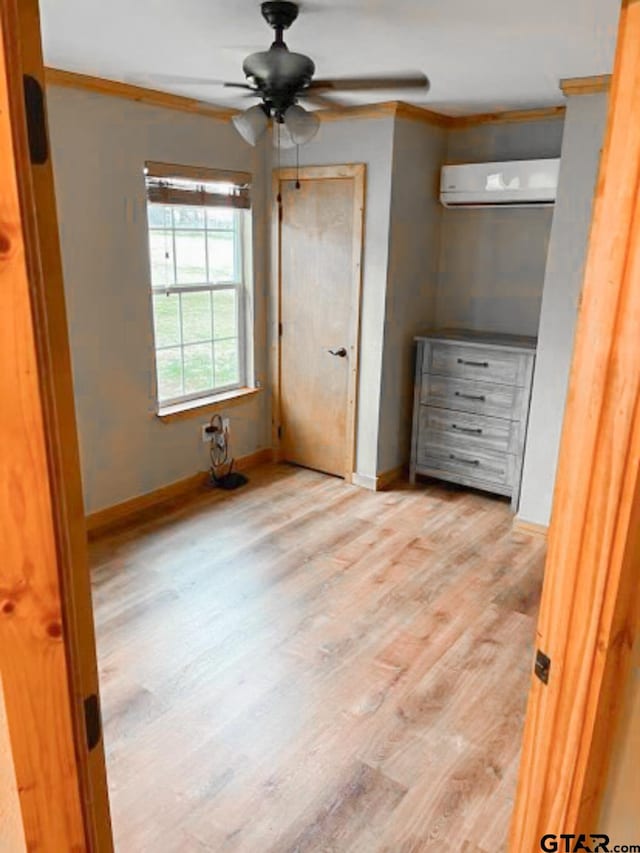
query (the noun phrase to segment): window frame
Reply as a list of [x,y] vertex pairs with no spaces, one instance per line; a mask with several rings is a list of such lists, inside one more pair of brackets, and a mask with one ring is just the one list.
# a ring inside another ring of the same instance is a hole
[[[150,199],[147,193],[145,210],[149,266],[149,289],[152,323],[154,375],[153,391],[158,415],[168,408],[176,412],[183,403],[186,409],[193,408],[193,403],[202,400],[204,406],[214,402],[217,396],[228,397],[231,392],[247,390],[251,356],[248,350],[250,342],[248,310],[250,303],[248,290],[252,285],[250,250],[251,246],[251,206],[191,204],[186,201],[179,204],[164,204],[172,211],[170,227],[150,225],[149,206],[153,204],[162,205],[161,201]],[[180,349],[183,384],[184,388],[184,351],[193,344],[184,344],[182,321],[182,300],[178,300],[180,343],[159,346],[156,333],[155,296],[179,296],[190,293],[209,293],[211,302],[211,338],[200,342],[212,346],[214,378],[215,380],[215,348],[213,300],[215,292],[233,291],[236,295],[236,312],[235,337],[237,345],[238,380],[224,385],[212,385],[198,391],[164,398],[160,396],[158,369],[158,352]],[[176,234],[182,231],[202,234],[204,239],[206,274],[209,278],[209,233],[232,233],[234,238],[234,279],[230,281],[209,281],[180,284],[177,280],[178,259],[176,249]],[[145,183],[148,188],[147,178],[172,174],[181,181],[191,181],[196,187],[200,181],[233,184],[240,182],[250,183],[250,175],[243,173],[232,173],[189,167],[172,166],[161,164],[147,164],[145,171]],[[171,232],[173,282],[165,285],[153,285],[151,250],[151,234],[155,232]],[[203,227],[194,228],[176,227],[173,208],[202,208],[204,215]],[[209,227],[207,211],[217,207],[231,211],[233,216],[233,229]]]

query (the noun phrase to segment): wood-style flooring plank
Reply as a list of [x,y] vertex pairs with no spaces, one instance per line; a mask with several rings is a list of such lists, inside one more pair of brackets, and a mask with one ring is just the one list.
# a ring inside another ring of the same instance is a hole
[[483,853],[503,850],[513,797],[544,556],[543,539],[511,530],[512,518],[504,500],[437,484],[415,487],[400,483],[390,492],[370,493],[316,472],[271,464],[251,472],[251,484],[234,493],[202,493],[94,541],[91,548],[104,725],[116,846],[119,853],[227,851],[231,853],[417,853],[430,850]]

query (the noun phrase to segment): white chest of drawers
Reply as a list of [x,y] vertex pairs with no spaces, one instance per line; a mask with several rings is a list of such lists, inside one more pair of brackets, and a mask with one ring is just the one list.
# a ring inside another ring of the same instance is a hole
[[412,483],[421,474],[512,497],[512,509],[517,509],[530,400],[536,340],[526,337],[455,330],[439,330],[417,337],[417,355],[410,471]]

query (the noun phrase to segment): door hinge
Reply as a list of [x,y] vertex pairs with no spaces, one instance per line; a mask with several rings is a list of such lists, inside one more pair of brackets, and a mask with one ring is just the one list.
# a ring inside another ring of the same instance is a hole
[[277,429],[277,433],[278,439],[281,439],[282,437],[282,427],[280,424]]
[[279,337],[282,337],[283,333],[283,325],[281,321],[278,325],[278,333]]
[[92,694],[84,699],[85,729],[86,733],[87,747],[89,751],[93,750],[99,743],[101,739],[102,728],[100,706],[97,694]]
[[538,649],[536,654],[535,665],[535,674],[544,684],[548,684],[550,671],[551,662],[550,658]]
[[48,145],[45,114],[44,98],[42,88],[38,80],[30,75],[24,74],[23,79],[23,87],[29,151],[31,163],[37,165],[45,164],[48,159]]

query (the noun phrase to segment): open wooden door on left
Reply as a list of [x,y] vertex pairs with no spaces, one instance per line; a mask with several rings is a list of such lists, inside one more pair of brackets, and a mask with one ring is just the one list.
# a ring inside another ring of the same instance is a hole
[[0,23],[0,205],[0,444],[0,674],[12,761],[2,754],[4,785],[15,774],[23,833],[15,832],[8,842],[10,850],[67,851],[112,851],[104,756],[100,731],[97,670],[75,418],[52,171],[49,153],[37,0],[2,0]]

